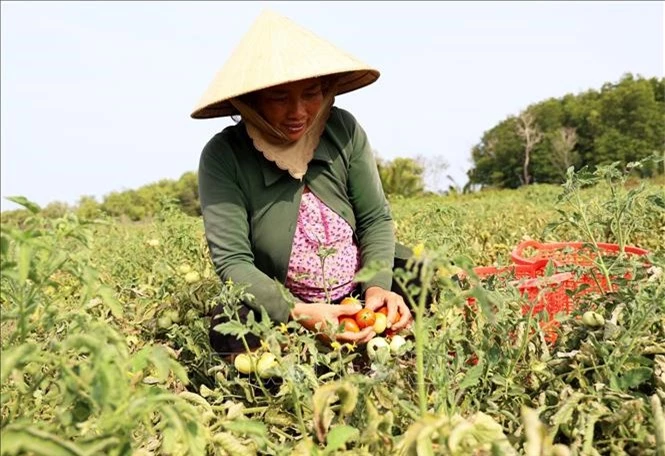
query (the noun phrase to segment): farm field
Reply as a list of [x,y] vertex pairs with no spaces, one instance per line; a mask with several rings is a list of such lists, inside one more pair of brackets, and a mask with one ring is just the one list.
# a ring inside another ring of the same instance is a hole
[[[72,215],[57,219],[44,219],[32,204],[35,214],[21,227],[3,225],[1,242],[1,455],[395,455],[596,455],[665,455],[665,217],[664,181],[633,181],[609,166],[593,174],[570,174],[564,186],[534,185],[517,189],[391,200],[398,241],[414,248],[414,265],[397,276],[405,282],[419,272],[430,293],[412,292],[416,323],[403,334],[407,343],[396,350],[322,344],[294,322],[272,327],[267,323],[252,323],[252,331],[263,335],[265,343],[257,354],[272,353],[268,368],[245,374],[210,350],[208,342],[209,311],[220,301],[232,308],[245,295],[241,284],[219,283],[208,257],[202,222],[168,206],[151,222],[121,223],[113,219],[81,220]],[[579,241],[641,247],[648,255],[617,255],[597,248],[592,266],[583,266],[580,259],[546,264],[535,283],[544,284],[535,298],[521,293],[519,277],[475,275],[474,267],[512,265],[511,250],[528,239],[541,242]],[[539,312],[532,306],[556,292],[572,307],[569,313]],[[231,321],[222,330],[243,335],[248,329]],[[568,288],[554,280],[566,273]],[[595,280],[578,287],[590,273]]]

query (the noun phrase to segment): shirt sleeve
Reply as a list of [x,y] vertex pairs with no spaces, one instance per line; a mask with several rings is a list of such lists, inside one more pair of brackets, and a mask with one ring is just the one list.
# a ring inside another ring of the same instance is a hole
[[256,267],[250,241],[248,203],[246,198],[238,183],[238,166],[225,140],[216,136],[207,143],[201,155],[198,174],[199,184],[199,194],[205,231],[212,261],[219,277],[224,282],[230,279],[235,283],[247,285],[246,292],[254,296],[253,300],[245,304],[258,312],[262,306],[273,321],[284,322],[288,320],[291,307],[283,297],[276,282]]
[[363,294],[369,287],[378,286],[386,290],[391,289],[395,248],[395,238],[393,221],[389,205],[384,193],[375,158],[366,134],[362,127],[351,114],[347,112],[352,135],[352,149],[349,164],[348,188],[350,200],[354,208],[362,266],[367,266],[374,262],[379,262],[386,267],[368,281],[361,284],[361,290]]

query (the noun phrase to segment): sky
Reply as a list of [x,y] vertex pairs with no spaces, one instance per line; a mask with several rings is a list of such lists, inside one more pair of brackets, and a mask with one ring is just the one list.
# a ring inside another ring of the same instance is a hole
[[197,170],[201,150],[210,137],[233,122],[229,119],[193,120],[189,116],[207,86],[263,9],[279,12],[382,72],[380,79],[371,86],[337,97],[336,105],[352,112],[366,130],[371,144],[381,159],[422,156],[435,163],[447,162],[447,171],[428,183],[431,189],[448,188],[447,173],[461,186],[471,165],[470,152],[489,128],[533,103],[601,87],[605,82],[616,82],[626,73],[647,77],[664,77],[664,2],[174,2],[25,2],[3,1],[1,5],[1,98],[1,211],[19,207],[5,198],[20,195],[42,206],[55,201],[75,205],[84,194],[100,201],[111,192],[133,189],[164,179],[176,180],[185,172]]

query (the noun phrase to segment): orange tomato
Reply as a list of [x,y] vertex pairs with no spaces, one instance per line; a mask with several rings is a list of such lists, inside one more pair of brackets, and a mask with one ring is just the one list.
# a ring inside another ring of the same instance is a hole
[[361,304],[361,301],[357,298],[349,296],[350,297],[346,297],[339,303],[342,305],[348,305],[357,304]]
[[355,315],[355,319],[360,329],[370,326],[373,326],[375,322],[375,312],[368,308],[364,308]]
[[[381,313],[387,316],[388,314],[388,308],[386,307],[381,307],[377,312]],[[401,319],[401,316],[398,311],[392,321],[393,324],[397,322]]]
[[344,326],[343,327],[343,331],[348,332],[359,332],[360,330],[359,326],[356,321],[352,318],[346,317],[348,318],[342,318],[340,321],[340,325]]

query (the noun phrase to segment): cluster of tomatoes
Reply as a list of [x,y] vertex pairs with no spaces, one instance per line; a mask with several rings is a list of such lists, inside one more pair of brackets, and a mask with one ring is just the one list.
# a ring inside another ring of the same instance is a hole
[[[367,327],[373,327],[374,332],[378,335],[386,332],[387,335],[392,335],[392,331],[389,329],[386,331],[388,324],[388,311],[387,307],[382,307],[375,312],[368,308],[364,308],[351,317],[340,318],[340,323],[344,331],[357,332]],[[353,297],[347,297],[342,300],[340,305],[352,305],[361,303],[358,299]],[[397,312],[391,323],[391,325],[399,321],[401,317]]]

